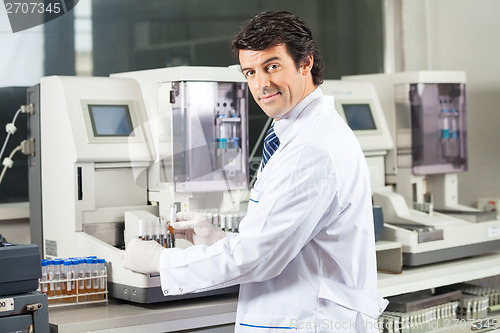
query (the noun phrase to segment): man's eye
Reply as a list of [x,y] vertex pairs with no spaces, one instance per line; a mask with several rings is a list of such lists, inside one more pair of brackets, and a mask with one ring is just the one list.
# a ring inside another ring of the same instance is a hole
[[253,76],[255,72],[253,71],[247,71],[244,73],[246,77],[248,77]]
[[280,67],[278,66],[280,65],[274,64],[268,66],[268,70],[274,70]]

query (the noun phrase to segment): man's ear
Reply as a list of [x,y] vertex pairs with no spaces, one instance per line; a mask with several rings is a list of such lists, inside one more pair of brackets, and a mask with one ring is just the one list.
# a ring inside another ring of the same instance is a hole
[[313,66],[314,60],[313,56],[312,55],[308,55],[308,56],[306,59],[302,64],[300,68],[301,72],[302,75],[306,75],[311,72]]

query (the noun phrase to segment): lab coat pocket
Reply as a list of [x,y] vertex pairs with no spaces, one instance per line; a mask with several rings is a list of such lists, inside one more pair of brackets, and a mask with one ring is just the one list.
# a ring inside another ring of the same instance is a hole
[[336,281],[324,278],[323,278],[320,283],[319,297],[335,303],[344,307],[361,313],[371,318],[376,318],[381,314],[389,302],[378,295],[374,295],[362,290],[342,284]]
[[246,314],[241,314],[238,318],[236,325],[237,325],[235,332],[239,332],[244,333],[249,332],[254,333],[259,332],[270,332],[274,333],[289,332],[297,329],[297,321],[296,317],[283,315],[269,316]]

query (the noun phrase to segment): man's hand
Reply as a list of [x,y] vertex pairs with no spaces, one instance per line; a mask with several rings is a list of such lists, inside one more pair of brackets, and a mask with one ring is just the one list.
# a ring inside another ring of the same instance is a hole
[[171,226],[176,230],[176,237],[180,232],[185,232],[185,238],[195,245],[206,245],[210,246],[227,235],[224,231],[218,229],[213,225],[209,219],[202,214],[198,213],[189,213],[181,212],[177,214],[177,222],[171,222]]
[[137,239],[132,239],[124,251],[122,251],[120,255],[124,261],[123,266],[128,269],[141,273],[155,273],[159,271],[159,264],[161,252],[164,248],[155,241],[144,241]]

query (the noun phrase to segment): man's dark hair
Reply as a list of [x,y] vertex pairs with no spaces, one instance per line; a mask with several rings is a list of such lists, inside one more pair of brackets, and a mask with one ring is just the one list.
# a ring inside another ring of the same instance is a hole
[[311,71],[313,82],[316,86],[320,85],[323,81],[323,73],[324,65],[317,46],[313,39],[311,30],[300,18],[288,12],[280,11],[281,12],[274,11],[260,13],[251,19],[245,24],[234,38],[232,42],[232,51],[237,58],[240,50],[244,50],[261,51],[279,45],[285,45],[290,55],[294,61],[297,69],[306,62],[309,55],[313,56],[313,66]]

